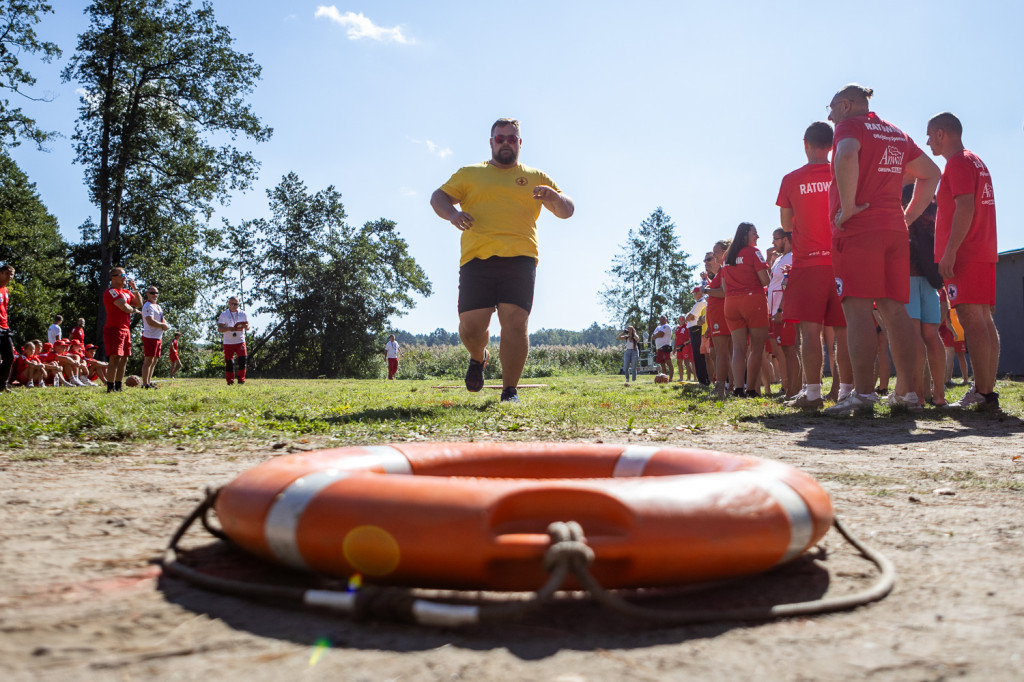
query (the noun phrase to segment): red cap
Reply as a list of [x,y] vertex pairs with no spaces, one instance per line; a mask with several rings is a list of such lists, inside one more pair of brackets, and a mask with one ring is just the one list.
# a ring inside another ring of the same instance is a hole
[[53,344],[46,342],[47,343],[43,343],[42,347],[44,352],[48,352],[53,350]]

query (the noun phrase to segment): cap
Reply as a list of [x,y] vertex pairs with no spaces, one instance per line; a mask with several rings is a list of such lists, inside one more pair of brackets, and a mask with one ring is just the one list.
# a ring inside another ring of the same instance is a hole
[[98,347],[94,344],[88,344],[84,346],[85,350],[87,350],[94,349]]
[[53,344],[46,342],[47,343],[43,343],[42,347],[44,352],[52,351],[53,349]]

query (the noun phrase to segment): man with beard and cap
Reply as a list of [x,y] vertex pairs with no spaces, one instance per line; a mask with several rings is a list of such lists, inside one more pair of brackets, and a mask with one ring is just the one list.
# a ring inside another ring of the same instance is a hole
[[430,203],[436,214],[462,231],[458,306],[460,338],[471,356],[465,379],[466,388],[472,392],[481,390],[484,384],[483,371],[489,360],[487,348],[491,316],[496,309],[501,329],[500,354],[503,387],[502,402],[518,402],[517,387],[529,350],[528,321],[532,306],[538,257],[536,224],[542,205],[562,220],[572,217],[574,204],[545,173],[519,163],[518,158],[522,144],[519,121],[502,117],[492,125],[490,141],[491,160],[461,168],[432,195]]

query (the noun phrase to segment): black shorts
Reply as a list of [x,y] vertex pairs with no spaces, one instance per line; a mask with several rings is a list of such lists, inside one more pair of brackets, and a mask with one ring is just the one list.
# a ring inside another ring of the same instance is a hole
[[483,259],[473,259],[460,268],[458,310],[459,314],[473,310],[494,308],[500,303],[509,303],[519,306],[528,312],[532,310],[536,272],[536,261],[531,256],[505,257],[494,257]]

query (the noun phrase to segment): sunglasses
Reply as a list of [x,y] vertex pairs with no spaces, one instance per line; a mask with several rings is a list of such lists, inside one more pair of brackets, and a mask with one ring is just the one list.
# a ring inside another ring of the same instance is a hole
[[506,141],[511,144],[514,144],[520,141],[521,138],[515,135],[503,135],[499,134],[492,137],[493,141],[498,144],[504,144]]
[[709,258],[705,258],[704,261],[705,263],[714,261],[715,259],[712,257],[707,257]]
[[155,291],[148,291],[147,294],[150,295],[159,295],[159,292]]

